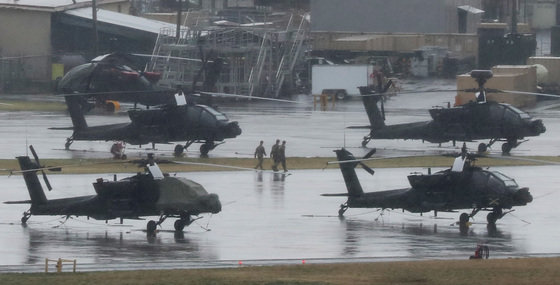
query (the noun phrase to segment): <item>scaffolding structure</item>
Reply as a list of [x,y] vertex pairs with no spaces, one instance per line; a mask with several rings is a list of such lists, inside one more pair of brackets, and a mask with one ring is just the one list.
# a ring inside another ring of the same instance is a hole
[[302,57],[308,31],[309,25],[306,15],[297,20],[291,16],[286,27],[281,29],[275,28],[263,28],[248,26],[204,27],[196,27],[181,30],[179,39],[176,38],[176,29],[165,29],[161,30],[156,42],[152,57],[147,69],[154,72],[160,72],[162,76],[160,84],[171,87],[180,87],[184,89],[199,88],[192,83],[202,84],[205,74],[201,73],[203,58],[210,60],[214,58],[221,58],[226,62],[223,66],[217,83],[214,92],[232,93],[252,96],[279,97],[283,91],[293,83],[292,72],[296,64]]

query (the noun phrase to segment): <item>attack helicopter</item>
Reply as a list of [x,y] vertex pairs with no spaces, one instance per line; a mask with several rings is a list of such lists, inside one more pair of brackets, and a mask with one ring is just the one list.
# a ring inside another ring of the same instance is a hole
[[[341,205],[338,214],[342,217],[348,208],[364,208],[401,209],[415,213],[421,213],[433,211],[437,217],[437,212],[454,212],[461,209],[472,209],[471,213],[462,213],[459,218],[459,225],[463,227],[467,226],[469,220],[482,210],[491,212],[487,215],[487,221],[489,225],[495,225],[496,221],[511,211],[511,207],[528,205],[533,199],[528,188],[518,186],[515,180],[497,171],[484,169],[474,165],[474,156],[466,152],[466,146],[463,146],[463,152],[455,160],[451,168],[431,174],[412,174],[408,176],[410,188],[365,193],[356,174],[355,167],[359,164],[373,176],[374,171],[364,164],[361,159],[356,159],[350,152],[343,148],[335,151],[337,156],[338,163],[346,185],[347,193],[337,194],[322,194],[322,196],[339,196],[348,197],[347,201]],[[365,159],[372,155],[368,154]]]
[[485,82],[494,75],[491,70],[474,70],[469,74],[478,82],[478,88],[464,91],[478,93],[477,100],[460,106],[447,108],[435,108],[428,110],[433,120],[429,121],[389,125],[385,124],[385,114],[383,100],[383,94],[392,82],[390,82],[383,88],[379,77],[377,90],[367,87],[360,87],[363,103],[370,122],[370,126],[352,126],[348,128],[360,129],[364,128],[370,129],[370,133],[363,138],[362,144],[363,148],[373,139],[418,139],[434,143],[440,143],[452,141],[470,141],[486,139],[490,139],[489,143],[479,143],[478,152],[484,152],[497,141],[504,141],[501,148],[503,154],[508,154],[522,142],[525,137],[538,136],[546,130],[542,120],[533,118],[528,114],[509,104],[486,101],[486,92],[499,92],[499,90],[489,90],[484,87]]
[[155,72],[142,71],[143,62],[139,56],[123,53],[112,53],[99,56],[87,63],[76,66],[71,69],[61,78],[56,82],[56,93],[64,95],[67,94],[78,94],[83,95],[86,100],[94,100],[97,105],[102,105],[107,109],[115,109],[116,100],[126,102],[138,103],[147,106],[151,106],[167,104],[173,104],[173,96],[176,92],[176,90],[155,84],[159,81],[162,74]]
[[[194,93],[185,95],[181,90],[173,90],[155,85],[159,78],[155,73],[142,72],[134,67],[134,57],[123,54],[109,54],[95,59],[90,63],[77,66],[70,71],[59,81],[57,90],[64,96],[72,120],[73,128],[50,128],[62,130],[72,129],[73,133],[66,141],[65,146],[67,150],[74,141],[84,140],[121,141],[135,145],[163,143],[186,141],[185,145],[177,144],[174,150],[174,155],[181,155],[192,143],[201,143],[200,154],[205,155],[226,139],[236,137],[242,133],[241,129],[236,121],[230,121],[225,114],[208,105],[196,104],[193,99]],[[145,104],[149,109],[133,109],[128,112],[131,123],[124,123],[89,127],[84,115],[92,106],[87,102],[91,98],[106,100],[117,100]],[[210,91],[216,82],[223,62],[220,58],[211,61],[204,60],[199,74],[206,70],[202,89]],[[199,96],[212,96],[202,91]],[[196,89],[196,80],[194,80],[192,90]],[[148,107],[153,105],[160,107],[151,109]]]
[[191,180],[179,177],[172,177],[163,173],[152,158],[136,161],[146,167],[146,171],[120,180],[110,181],[99,178],[93,184],[96,195],[85,196],[48,200],[36,172],[42,172],[45,183],[49,191],[52,189],[44,170],[61,170],[56,167],[46,167],[40,164],[39,158],[33,147],[29,146],[34,158],[34,162],[27,156],[21,156],[17,157],[31,200],[4,202],[8,204],[31,204],[30,209],[24,213],[21,221],[24,225],[31,215],[63,215],[67,217],[74,216],[85,216],[100,220],[106,220],[118,218],[122,219],[138,219],[144,216],[159,216],[159,221],[150,220],[147,224],[147,232],[151,234],[155,233],[157,226],[162,224],[168,217],[179,218],[174,222],[174,227],[177,232],[182,232],[185,226],[190,225],[195,219],[191,216],[197,216],[204,213],[219,213],[222,207],[218,195],[208,193],[203,186]]

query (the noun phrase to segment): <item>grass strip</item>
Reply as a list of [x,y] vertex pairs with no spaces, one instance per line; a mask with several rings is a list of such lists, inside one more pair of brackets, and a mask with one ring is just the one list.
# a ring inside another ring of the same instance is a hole
[[[142,171],[142,169],[131,163],[126,163],[125,161],[109,159],[41,159],[41,163],[45,166],[62,166],[62,172],[49,172],[53,174],[59,173],[66,174],[103,173],[128,173]],[[436,156],[414,156],[412,157],[406,157],[390,158],[366,161],[364,163],[373,168],[432,167],[441,167],[446,168],[451,166],[454,158],[450,157]],[[338,168],[338,164],[326,164],[337,159],[333,157],[290,157],[286,160],[289,170],[302,169],[309,169]],[[213,164],[248,168],[253,169],[257,162],[256,159],[248,158],[181,158],[179,159],[169,159],[174,161]],[[476,161],[476,165],[483,167],[506,166],[517,166],[546,165],[542,162],[512,159],[481,158]],[[162,170],[166,172],[216,171],[231,171],[232,169],[217,166],[172,164],[160,163]],[[11,170],[17,171],[19,167],[15,159],[0,159],[0,174],[9,175]],[[524,159],[547,161],[554,163],[560,163],[560,157],[552,156],[534,156],[530,157],[520,157]],[[264,162],[265,168],[270,169],[271,165],[270,158]]]
[[[395,262],[352,263],[334,264],[309,264],[274,266],[241,267],[225,269],[150,270],[132,271],[113,271],[78,273],[47,273],[18,274],[14,273],[0,274],[0,284],[55,284],[59,285],[72,284],[103,284],[107,285],[118,284],[232,284],[340,284],[344,285],[377,284],[429,284],[433,285],[464,284],[491,284],[495,285],[508,284],[529,284],[533,285],[548,284],[557,284],[560,279],[560,258],[513,258],[511,259],[464,260],[442,260]],[[110,271],[110,263],[106,267]]]

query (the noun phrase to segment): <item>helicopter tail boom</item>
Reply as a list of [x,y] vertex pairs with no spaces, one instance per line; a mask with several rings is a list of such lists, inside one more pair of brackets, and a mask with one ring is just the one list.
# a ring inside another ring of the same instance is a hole
[[[348,193],[344,196],[353,197],[358,197],[363,195],[364,193],[356,173],[355,168],[358,164],[358,162],[352,162],[348,163],[338,163],[341,170],[346,186]],[[351,160],[356,160],[354,156],[344,148],[339,150],[335,150],[337,157],[339,162]]]
[[84,105],[79,101],[84,100],[81,96],[65,96],[65,100],[67,105],[68,110],[70,114],[73,126],[74,131],[83,130],[87,129],[88,126],[82,109]]
[[[385,127],[385,118],[383,102],[383,95],[375,92],[368,87],[359,87],[364,107],[371,125],[372,130],[376,129],[380,129]],[[381,109],[378,105],[379,102],[381,102]]]
[[28,156],[21,156],[17,157],[20,167],[23,172],[23,177],[25,181],[31,200],[32,205],[41,205],[47,203],[47,199],[45,195],[44,191],[38,178],[37,173],[39,166],[32,162]]

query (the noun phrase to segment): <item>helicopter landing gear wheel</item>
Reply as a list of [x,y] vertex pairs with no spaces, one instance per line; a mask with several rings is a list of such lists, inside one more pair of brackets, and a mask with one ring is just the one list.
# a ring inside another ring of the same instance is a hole
[[147,223],[147,233],[155,233],[157,227],[157,223],[155,221],[151,220]]
[[510,154],[510,152],[513,147],[511,144],[506,142],[502,144],[502,154],[506,155]]
[[490,212],[487,216],[487,221],[489,225],[495,225],[496,221],[499,219],[501,219],[504,215],[501,208],[494,208],[492,212]]
[[497,214],[493,212],[490,212],[487,216],[487,221],[489,225],[495,225],[495,224],[498,219]]
[[214,149],[216,145],[212,142],[206,142],[200,146],[200,151],[201,155],[206,156],[207,156],[210,150]]
[[182,232],[185,226],[185,224],[184,220],[180,219],[179,219],[175,221],[174,226],[176,232]]
[[179,157],[183,154],[184,150],[184,146],[179,144],[177,144],[174,149],[174,156]]
[[468,222],[470,218],[468,214],[466,213],[462,213],[459,218],[459,221],[460,225],[466,225]]
[[480,143],[478,146],[478,152],[481,153],[486,152],[488,147],[488,145],[484,143]]

